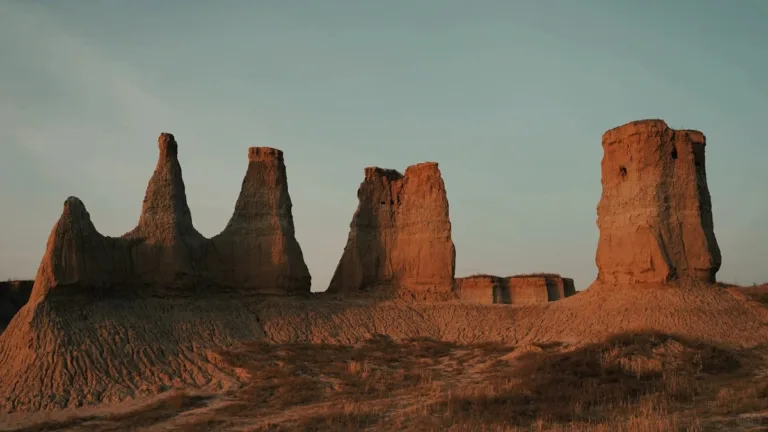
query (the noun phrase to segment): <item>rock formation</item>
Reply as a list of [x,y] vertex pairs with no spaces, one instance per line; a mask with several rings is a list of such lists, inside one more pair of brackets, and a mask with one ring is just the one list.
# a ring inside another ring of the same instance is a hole
[[182,170],[178,160],[178,146],[172,134],[162,133],[158,139],[159,156],[156,168],[147,187],[139,221],[136,228],[123,236],[133,244],[130,250],[133,274],[143,282],[157,284],[168,284],[193,275],[205,264],[204,247],[205,239],[193,226],[191,212],[187,203],[185,186],[182,176]]
[[463,302],[477,304],[494,304],[503,303],[502,291],[506,284],[506,278],[489,275],[474,275],[468,277],[456,278],[455,283],[455,289],[458,296]]
[[507,279],[507,284],[505,288],[505,294],[508,296],[510,304],[521,305],[526,305],[544,303],[562,298],[559,294],[556,283],[546,276],[514,276]]
[[90,295],[154,293],[205,287],[230,288],[260,294],[295,294],[309,291],[310,277],[301,250],[295,237],[282,151],[266,148],[249,148],[249,166],[233,216],[225,230],[213,239],[206,239],[194,228],[186,197],[181,168],[177,158],[178,146],[172,134],[162,133],[159,138],[159,159],[154,173],[148,185],[138,226],[120,238],[103,237],[95,228],[83,203],[73,196],[66,200],[62,214],[49,236],[46,252],[38,270],[32,297],[36,300],[62,288],[69,295],[75,290],[85,290]]
[[26,304],[29,298],[34,281],[21,280],[14,281],[0,282],[0,332],[2,332],[19,309]]
[[123,239],[102,236],[95,228],[83,203],[77,197],[69,197],[64,204],[62,214],[50,233],[47,243],[46,250],[38,270],[31,296],[31,300],[36,300],[61,289],[67,291],[66,286],[90,287],[94,293],[101,293],[119,281],[131,282],[133,274],[128,243]]
[[706,179],[705,158],[705,137],[701,132],[690,130],[673,130],[663,120],[645,120],[630,123],[608,131],[603,136],[602,182],[603,190],[597,209],[600,234],[596,257],[599,281],[611,284],[629,284],[651,282],[665,283],[680,279],[693,279],[712,284],[721,264],[721,254],[714,234],[711,201]]
[[282,151],[265,147],[254,147],[249,149],[248,158],[249,164],[232,217],[223,232],[212,239],[217,252],[211,266],[213,273],[227,277],[230,285],[248,288],[264,293],[279,294],[309,292],[311,279],[302,251],[296,239],[292,213],[292,203],[288,191],[286,171]]
[[507,304],[522,305],[542,303],[560,300],[575,293],[573,279],[564,278],[556,274],[535,274],[533,275],[519,275],[507,277],[501,277],[489,275],[477,275],[456,279],[456,291],[460,299],[466,303],[487,304]]
[[565,297],[569,297],[577,293],[576,292],[574,281],[572,278],[562,278],[564,286],[564,293]]
[[420,296],[435,294],[452,295],[455,264],[455,248],[451,238],[451,227],[446,191],[437,162],[428,162],[407,167],[404,176],[397,171],[373,167],[365,168],[365,178],[358,190],[359,204],[350,225],[350,233],[341,259],[330,284],[329,292],[356,292],[376,286],[387,286]]

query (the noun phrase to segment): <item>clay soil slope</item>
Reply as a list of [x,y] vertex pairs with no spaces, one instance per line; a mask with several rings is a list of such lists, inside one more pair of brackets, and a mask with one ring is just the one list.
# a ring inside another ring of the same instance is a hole
[[432,303],[381,302],[371,299],[337,301],[321,297],[316,299],[213,296],[209,298],[156,298],[89,302],[82,299],[55,298],[23,307],[0,338],[0,388],[9,389],[0,396],[0,408],[3,412],[50,410],[121,401],[181,387],[214,390],[238,387],[248,380],[214,352],[248,341],[261,340],[277,343],[320,343],[353,344],[381,334],[397,339],[423,337],[460,343],[498,342],[507,345],[559,342],[575,345],[597,341],[610,335],[630,331],[656,331],[738,347],[768,343],[768,309],[735,290],[702,286],[680,287],[649,285],[642,289],[594,286],[580,295],[547,304],[526,306],[494,305],[467,305],[456,302]]

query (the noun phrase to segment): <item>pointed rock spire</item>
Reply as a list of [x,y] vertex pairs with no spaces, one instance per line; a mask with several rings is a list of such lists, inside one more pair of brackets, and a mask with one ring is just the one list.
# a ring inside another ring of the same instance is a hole
[[212,268],[218,269],[217,274],[231,275],[231,284],[264,293],[285,294],[309,292],[311,278],[300,247],[296,239],[292,211],[292,203],[288,190],[286,170],[282,150],[266,147],[251,147],[248,151],[248,167],[232,217],[224,231],[213,239],[218,255]]
[[30,299],[36,299],[42,297],[55,287],[65,285],[77,285],[100,286],[110,281],[128,277],[128,267],[123,257],[115,253],[115,239],[109,239],[101,235],[94,226],[89,214],[81,200],[75,197],[69,197],[64,204],[62,214],[49,235],[45,254],[39,267]]
[[141,214],[137,228],[128,235],[129,238],[141,237],[152,243],[171,244],[185,236],[200,237],[192,222],[191,212],[188,205],[181,167],[178,160],[178,145],[173,135],[169,133],[161,133],[158,139],[159,155],[157,165],[147,187]]
[[135,229],[123,236],[135,244],[130,250],[137,276],[142,282],[167,284],[185,274],[192,274],[199,270],[203,261],[205,239],[193,226],[191,212],[188,205],[181,167],[178,160],[178,145],[173,135],[169,133],[161,133],[158,139],[159,156],[155,170],[148,184],[138,225]]

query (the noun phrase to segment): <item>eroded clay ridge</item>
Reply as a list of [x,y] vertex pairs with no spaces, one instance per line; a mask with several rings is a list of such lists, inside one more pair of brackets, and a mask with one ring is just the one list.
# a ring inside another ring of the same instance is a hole
[[670,282],[682,279],[694,279],[713,284],[721,263],[721,255],[714,233],[711,201],[706,179],[705,156],[705,136],[699,131],[670,129],[663,120],[643,120],[629,123],[606,132],[601,139],[604,152],[602,163],[602,195],[597,209],[600,234],[596,257],[599,282],[618,283]]
[[31,297],[36,300],[54,292],[86,289],[86,293],[104,295],[116,290],[136,288],[181,289],[205,286],[226,287],[260,293],[282,295],[309,292],[310,276],[295,235],[283,156],[280,150],[256,147],[249,149],[248,168],[232,218],[223,232],[212,239],[207,239],[194,228],[178,158],[178,146],[172,134],[164,133],[158,138],[159,156],[156,168],[147,188],[138,226],[123,236],[116,238],[103,236],[96,230],[84,205],[78,198],[71,197],[66,200],[62,214],[50,233],[45,254],[40,265]]
[[526,305],[543,303],[560,300],[576,293],[573,279],[563,277],[557,274],[534,274],[532,275],[519,275],[507,277],[502,277],[490,275],[475,275],[456,279],[456,291],[460,299],[465,303],[486,304],[503,304]]
[[358,190],[359,204],[352,218],[348,240],[329,287],[327,291],[342,293],[365,291],[370,288],[384,286],[420,295],[438,294],[453,295],[455,260],[455,249],[451,236],[451,227],[446,189],[437,163],[427,162],[408,167],[403,175],[394,170],[371,167],[365,169],[365,177]]
[[12,318],[27,302],[30,296],[31,291],[34,281],[20,280],[15,281],[0,282],[0,333],[4,330]]

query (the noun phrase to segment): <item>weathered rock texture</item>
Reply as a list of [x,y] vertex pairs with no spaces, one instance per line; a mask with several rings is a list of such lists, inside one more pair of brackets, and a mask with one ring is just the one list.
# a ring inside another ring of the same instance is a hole
[[529,305],[549,302],[551,297],[554,300],[560,299],[553,288],[553,283],[547,277],[537,276],[514,276],[506,279],[506,285],[504,288],[505,296],[508,296],[510,304],[521,305]]
[[233,215],[223,232],[212,239],[217,252],[212,268],[215,274],[230,278],[227,282],[231,285],[251,288],[262,293],[283,294],[309,292],[311,278],[296,237],[292,214],[292,203],[288,191],[286,172],[282,150],[263,147],[253,147],[248,152],[249,165]]
[[600,234],[596,257],[600,281],[614,284],[619,283],[669,282],[680,279],[694,279],[713,284],[721,263],[721,254],[714,234],[711,201],[706,179],[705,158],[705,136],[699,131],[670,129],[663,120],[645,120],[630,123],[608,131],[603,136],[602,182],[603,190],[597,209]]
[[224,231],[213,239],[207,239],[194,228],[191,213],[187,203],[181,168],[177,158],[178,146],[172,134],[162,133],[159,138],[159,159],[154,173],[148,185],[138,226],[124,236],[116,238],[102,236],[95,228],[83,203],[73,196],[65,201],[63,213],[51,232],[44,257],[39,268],[31,298],[38,300],[53,291],[60,291],[65,295],[78,291],[93,296],[119,293],[158,293],[170,290],[196,290],[203,287],[228,288],[263,294],[293,294],[310,291],[310,277],[295,236],[282,152],[268,148],[249,148],[249,166],[232,219]]
[[556,274],[537,274],[535,275],[520,275],[508,277],[501,277],[489,275],[477,275],[456,279],[456,292],[461,300],[468,303],[483,304],[507,304],[524,305],[542,303],[560,300],[575,293],[573,279],[564,278]]
[[147,187],[138,226],[122,237],[132,242],[130,257],[132,264],[131,273],[146,283],[168,284],[191,276],[205,266],[205,253],[204,244],[206,240],[193,226],[191,212],[187,203],[186,191],[178,158],[178,146],[172,134],[162,133],[158,139],[159,156],[156,168]]
[[17,281],[0,282],[0,332],[2,332],[19,309],[26,304],[30,296],[31,291],[34,281]]
[[458,296],[463,302],[477,304],[494,304],[503,303],[502,294],[502,290],[506,283],[506,278],[489,275],[475,275],[472,276],[455,279],[455,289]]
[[452,295],[455,264],[455,248],[452,241],[448,202],[445,188],[437,162],[427,162],[408,167],[403,177],[398,171],[371,167],[365,169],[365,178],[358,190],[359,205],[352,219],[348,241],[329,287],[328,292],[357,292],[376,286],[390,286],[401,292],[408,292],[419,295],[440,294]]
[[565,301],[514,307],[462,304],[455,302],[406,302],[363,299],[354,302],[274,296],[268,299],[238,296],[212,296],[203,300],[191,297],[142,298],[130,301],[115,299],[77,304],[63,299],[23,306],[0,337],[0,390],[0,412],[51,410],[127,400],[177,387],[208,392],[222,392],[249,384],[250,378],[222,360],[216,353],[259,338],[276,343],[326,343],[351,345],[384,334],[396,339],[426,337],[465,344],[487,341],[519,346],[555,342],[577,345],[600,341],[611,335],[637,331],[669,333],[694,340],[708,340],[736,347],[764,344],[768,341],[768,308],[722,288],[708,287],[701,282],[672,289],[657,284],[641,290],[597,285]]

